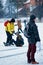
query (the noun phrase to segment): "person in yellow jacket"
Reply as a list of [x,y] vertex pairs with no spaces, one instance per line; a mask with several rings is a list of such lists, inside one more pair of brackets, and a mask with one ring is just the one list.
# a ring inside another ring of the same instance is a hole
[[6,44],[4,41],[4,45],[7,46],[11,45],[12,43],[9,42],[12,40],[12,36],[15,30],[14,29],[14,25],[15,19],[12,18],[10,22],[9,20],[7,24],[5,27],[6,35],[7,35],[7,39]]

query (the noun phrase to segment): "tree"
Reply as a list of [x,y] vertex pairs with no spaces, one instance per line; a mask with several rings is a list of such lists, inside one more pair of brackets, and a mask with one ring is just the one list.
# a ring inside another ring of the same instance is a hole
[[0,0],[0,18],[3,18],[4,13],[3,8],[2,2]]
[[10,0],[6,0],[5,9],[4,7],[5,12],[5,16],[10,17],[15,17],[15,13],[17,12],[16,5],[16,3],[14,1]]
[[26,0],[6,0],[6,4],[4,9],[5,11],[5,16],[10,17],[19,17],[19,13],[18,9],[23,7],[24,3]]

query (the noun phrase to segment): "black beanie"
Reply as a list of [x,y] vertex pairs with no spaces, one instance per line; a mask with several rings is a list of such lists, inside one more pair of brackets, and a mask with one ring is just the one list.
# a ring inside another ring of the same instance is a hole
[[31,15],[30,18],[30,20],[33,20],[37,17],[35,15]]
[[10,22],[15,22],[15,19],[13,17]]

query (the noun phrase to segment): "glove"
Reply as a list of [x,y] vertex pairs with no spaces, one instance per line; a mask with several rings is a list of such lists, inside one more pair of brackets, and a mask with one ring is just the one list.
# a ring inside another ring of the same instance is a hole
[[36,44],[36,49],[39,51],[41,51],[41,42],[39,40]]
[[15,33],[15,31],[10,31],[13,33]]

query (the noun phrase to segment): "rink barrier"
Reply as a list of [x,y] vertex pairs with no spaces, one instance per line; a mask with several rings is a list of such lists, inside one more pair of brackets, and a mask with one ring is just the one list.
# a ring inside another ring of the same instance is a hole
[[[0,50],[0,52],[5,51],[16,50],[20,48],[21,47],[15,47],[17,48],[8,49]],[[24,46],[22,48],[26,47],[28,46]]]
[[9,55],[4,56],[0,57],[0,59],[3,58],[8,58],[9,57],[21,55],[26,53],[27,52],[22,52],[20,53]]
[[0,52],[7,51],[19,49],[20,48],[11,48],[13,49],[8,49],[0,50]]
[[[0,60],[2,58],[8,58],[9,57],[21,55],[27,53],[27,51],[23,52],[10,55],[2,56],[0,56]],[[41,51],[43,50],[42,48]],[[43,56],[43,55],[42,54],[42,56]]]

